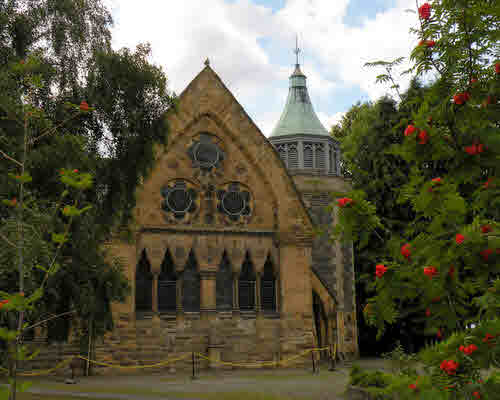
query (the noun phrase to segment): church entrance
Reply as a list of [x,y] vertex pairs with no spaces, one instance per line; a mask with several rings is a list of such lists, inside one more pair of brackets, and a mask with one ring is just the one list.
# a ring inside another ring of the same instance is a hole
[[[329,346],[328,333],[328,324],[323,304],[318,294],[313,290],[313,314],[317,339],[317,343],[319,348],[321,348]],[[328,359],[328,351],[325,350],[320,352],[321,359],[326,360]]]

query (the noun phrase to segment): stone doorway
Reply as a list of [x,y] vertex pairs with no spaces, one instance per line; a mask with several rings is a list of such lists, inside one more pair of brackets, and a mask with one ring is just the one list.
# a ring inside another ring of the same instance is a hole
[[[313,313],[316,335],[317,343],[319,348],[326,347],[330,345],[328,338],[329,338],[328,331],[328,322],[323,304],[318,294],[314,291],[312,292],[313,302]],[[321,359],[326,360],[328,359],[328,351],[321,351],[320,354]]]

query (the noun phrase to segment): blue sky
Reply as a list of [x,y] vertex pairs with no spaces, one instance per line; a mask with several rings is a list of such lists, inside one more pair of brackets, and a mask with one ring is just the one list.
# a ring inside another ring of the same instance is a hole
[[[269,135],[281,115],[288,91],[288,77],[293,70],[295,37],[298,33],[302,71],[306,74],[310,96],[319,118],[328,130],[357,101],[374,100],[391,90],[387,87],[375,84],[375,76],[381,72],[362,67],[365,62],[381,59],[388,60],[409,54],[416,41],[408,30],[417,23],[416,16],[403,10],[416,7],[413,0],[187,0],[180,1],[136,0],[105,0],[112,9],[115,22],[113,30],[113,44],[116,49],[125,46],[133,48],[140,42],[150,42],[153,50],[153,62],[163,67],[167,74],[171,88],[179,94],[204,66],[203,62],[208,56],[211,65],[265,135]],[[400,80],[403,89],[408,81],[408,77]]]

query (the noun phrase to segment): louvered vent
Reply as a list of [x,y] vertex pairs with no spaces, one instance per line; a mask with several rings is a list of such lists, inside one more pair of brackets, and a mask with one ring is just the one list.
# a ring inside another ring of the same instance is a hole
[[317,144],[316,147],[315,168],[320,169],[325,169],[326,160],[325,159],[325,154],[323,144]]
[[335,161],[334,150],[333,146],[330,145],[329,148],[329,171],[330,173],[334,173],[336,171],[335,166]]
[[280,145],[282,146],[278,146],[278,150],[280,157],[285,163],[286,165],[286,149],[284,145]]
[[304,144],[304,168],[313,168],[313,152],[312,145],[310,144]]
[[297,145],[295,144],[290,144],[288,148],[288,168],[293,169],[295,169],[299,167],[298,160],[298,156]]

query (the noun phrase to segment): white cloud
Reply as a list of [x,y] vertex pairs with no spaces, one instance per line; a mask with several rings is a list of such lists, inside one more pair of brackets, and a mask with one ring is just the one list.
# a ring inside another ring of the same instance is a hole
[[[150,42],[153,50],[153,61],[164,67],[172,90],[179,94],[203,67],[203,62],[208,56],[211,65],[265,134],[269,135],[280,116],[287,92],[288,78],[292,71],[293,54],[288,50],[295,41],[295,32],[299,33],[299,45],[302,49],[303,71],[307,74],[309,91],[319,117],[327,128],[344,110],[326,109],[324,104],[330,104],[337,90],[352,87],[359,87],[374,99],[388,91],[388,87],[374,84],[375,77],[380,71],[363,68],[364,62],[408,55],[412,44],[408,30],[416,21],[414,14],[404,14],[403,9],[414,7],[413,0],[398,0],[396,7],[378,15],[373,19],[366,19],[361,27],[350,27],[341,23],[350,0],[287,0],[283,9],[272,14],[271,8],[256,5],[249,0],[237,0],[229,4],[222,0],[183,0],[179,2],[148,0],[104,0],[111,8],[116,23],[113,32],[113,47],[118,48],[125,46],[133,48],[140,42]],[[290,57],[284,60],[260,45],[259,39],[266,39],[272,43],[271,49],[282,49],[281,56],[286,52]]]
[[[320,61],[337,71],[342,82],[359,86],[368,93],[371,99],[377,98],[388,91],[387,87],[375,83],[375,77],[383,71],[370,69],[363,67],[364,63],[376,60],[389,60],[409,54],[416,41],[409,33],[409,29],[417,22],[414,14],[404,12],[405,9],[414,7],[414,0],[398,0],[396,7],[376,15],[375,19],[366,19],[361,27],[349,27],[341,23],[340,17],[344,15],[348,1],[337,2],[318,0],[295,0],[288,3],[284,10],[280,11],[281,17],[291,26],[297,25],[303,28],[305,45],[309,48]],[[310,14],[304,11],[308,9],[307,4],[312,8],[320,8],[325,14]],[[401,83],[403,87],[408,84],[407,79]]]
[[340,122],[342,118],[346,113],[347,112],[337,112],[331,115],[328,115],[322,112],[317,112],[318,117],[327,131],[330,131],[332,126],[333,126]]

